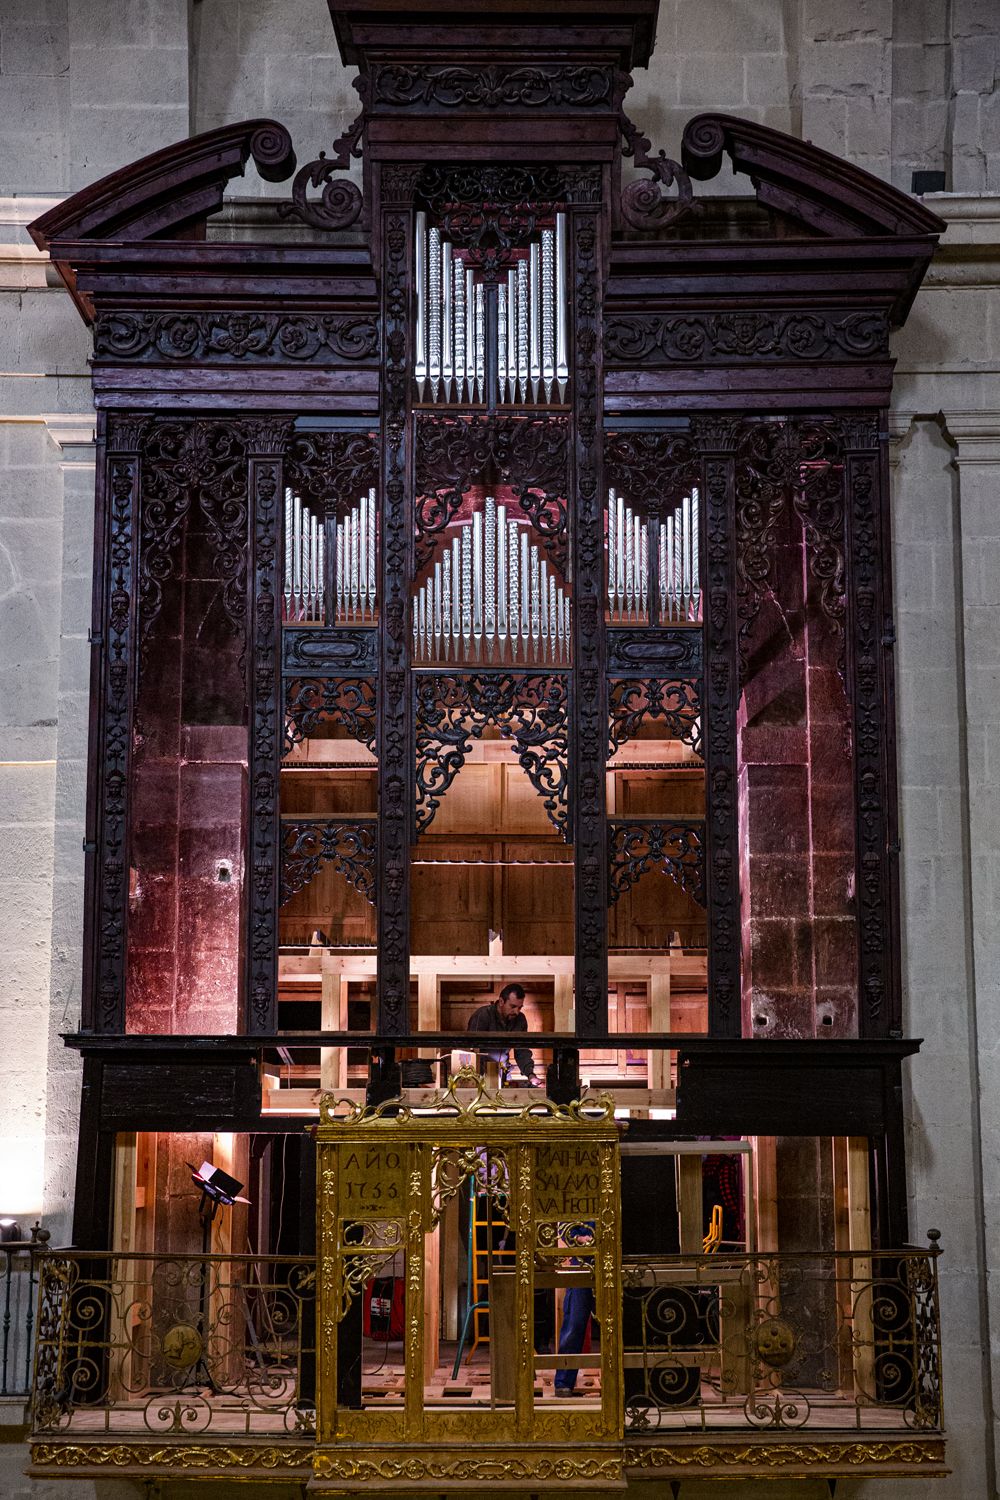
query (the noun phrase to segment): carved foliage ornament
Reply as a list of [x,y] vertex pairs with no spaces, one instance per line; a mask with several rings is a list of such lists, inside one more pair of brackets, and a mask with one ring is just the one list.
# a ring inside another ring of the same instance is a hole
[[[322,150],[317,158],[300,168],[293,181],[291,201],[278,204],[278,214],[284,218],[296,218],[316,228],[333,231],[350,228],[361,216],[363,205],[362,192],[355,183],[336,174],[349,170],[352,158],[361,159],[362,153],[361,141],[366,121],[364,108],[346,131],[334,142],[331,157]],[[308,190],[322,187],[320,200],[309,199]],[[355,85],[363,85],[363,80],[357,79]]]
[[465,492],[474,483],[495,483],[513,487],[524,514],[528,516],[556,567],[566,571],[568,425],[563,417],[529,420],[472,416],[469,420],[449,421],[417,417],[416,432],[415,566],[418,571],[432,559],[439,537],[459,509]]
[[286,483],[306,501],[311,502],[319,511],[330,515],[353,507],[361,494],[376,486],[378,473],[378,448],[375,433],[351,430],[296,433],[289,445],[285,463]]
[[429,826],[444,795],[462,767],[471,748],[471,740],[492,724],[515,743],[519,764],[542,799],[547,815],[564,837],[568,834],[568,682],[561,674],[490,673],[465,675],[421,674],[415,681],[416,832],[421,833]]
[[843,464],[843,433],[835,422],[790,421],[746,423],[740,435],[736,465],[737,579],[739,602],[741,660],[745,668],[751,633],[770,577],[774,535],[789,505],[802,522],[812,575],[820,585],[820,609],[842,635],[845,600]]
[[668,821],[609,821],[608,834],[610,878],[609,883],[609,903],[613,904],[651,869],[661,869],[701,905],[705,906],[703,839],[704,823],[699,819],[679,819]]
[[670,737],[688,744],[697,756],[702,752],[700,700],[700,685],[698,681],[655,678],[609,679],[609,756],[614,754],[626,741],[636,738],[645,719],[659,719],[664,721]]
[[[662,149],[654,156],[650,156],[651,142],[620,110],[619,123],[624,142],[621,155],[633,158],[635,168],[649,170],[650,178],[633,181],[623,188],[621,196],[621,213],[626,222],[633,228],[641,230],[658,230],[671,226],[690,214],[701,211],[701,205],[694,201],[690,178],[679,163],[666,157]],[[676,186],[676,197],[670,197],[664,190]]]
[[507,164],[460,167],[428,166],[420,173],[417,191],[444,235],[453,244],[469,252],[471,260],[488,275],[496,274],[507,262],[508,253],[516,246],[526,244],[534,233],[540,219],[550,217],[557,203],[566,201],[569,190],[567,174],[554,166],[527,166]]
[[377,361],[379,345],[378,317],[374,314],[267,314],[255,312],[119,312],[98,314],[95,324],[94,354],[97,361],[230,363],[241,361],[272,364],[310,362],[325,364]]
[[605,327],[605,356],[609,364],[620,366],[779,360],[865,359],[888,354],[888,316],[883,312],[866,310],[839,316],[823,312],[786,313],[766,311],[725,314],[695,313],[673,316],[654,314],[622,313],[608,318]]
[[374,752],[376,735],[376,702],[375,683],[372,678],[295,678],[286,683],[285,700],[284,754],[288,754],[296,745],[313,735],[322,722],[329,721],[343,725],[353,737]]
[[616,82],[612,68],[594,65],[580,66],[553,64],[545,66],[491,66],[480,68],[452,65],[411,67],[388,65],[377,67],[372,74],[368,92],[372,104],[399,107],[417,106],[471,109],[573,107],[584,108],[612,104]]
[[630,504],[641,508],[646,514],[661,515],[671,514],[683,495],[688,494],[698,482],[700,470],[699,454],[689,435],[669,430],[623,430],[606,432],[604,447],[605,484],[626,496]]
[[331,863],[368,902],[375,904],[375,829],[372,821],[337,819],[302,819],[282,820],[281,867],[281,904],[285,903],[312,880],[324,862]]
[[248,857],[250,873],[249,960],[250,1029],[262,1034],[273,1030],[276,1023],[277,961],[277,908],[280,864],[277,833],[280,730],[278,693],[280,665],[278,602],[280,584],[278,539],[280,519],[281,452],[287,441],[290,423],[272,420],[246,424],[253,455],[250,462],[250,484],[253,497],[253,538],[254,608],[251,624],[252,727],[250,749],[250,794],[251,820]]
[[173,577],[176,556],[191,505],[197,503],[211,535],[213,569],[222,586],[222,606],[240,642],[246,640],[248,515],[248,434],[240,421],[166,422],[153,423],[148,429],[141,456],[139,620],[141,640],[146,640],[161,611],[163,585]]

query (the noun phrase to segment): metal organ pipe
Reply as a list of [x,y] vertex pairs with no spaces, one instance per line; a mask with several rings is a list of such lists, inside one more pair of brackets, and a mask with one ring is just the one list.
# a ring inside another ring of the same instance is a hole
[[655,597],[659,623],[694,623],[701,619],[701,601],[699,545],[699,495],[694,487],[664,520],[651,523],[634,511],[614,489],[608,489],[607,518],[607,591],[609,618],[616,623],[650,622]]
[[437,226],[428,225],[426,211],[417,211],[415,229],[414,275],[416,298],[414,373],[419,401],[484,403],[487,380],[496,380],[496,400],[512,404],[565,402],[568,385],[567,237],[565,213],[555,215],[555,228],[546,227],[519,252],[496,291],[497,369],[486,371],[486,288]]
[[[326,587],[325,581],[326,551],[325,522],[303,502],[299,494],[286,487],[284,498],[284,561],[282,594],[283,618],[290,623],[324,623]],[[349,587],[346,563],[337,547],[335,592],[338,599],[343,600]],[[370,491],[369,502],[374,526],[374,491]],[[374,604],[374,575],[373,571],[371,597]]]
[[506,506],[497,504],[494,496],[486,496],[484,505],[456,527],[415,594],[413,617],[413,649],[416,662],[450,660],[476,662],[499,660],[565,663],[569,660],[570,608],[567,591],[558,583],[550,562],[530,540],[528,524],[508,517]]

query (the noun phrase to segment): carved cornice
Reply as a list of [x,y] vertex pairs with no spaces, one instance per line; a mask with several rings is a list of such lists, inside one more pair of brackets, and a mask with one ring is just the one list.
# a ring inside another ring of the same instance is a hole
[[692,312],[674,316],[655,314],[620,314],[606,321],[604,333],[605,358],[609,364],[619,366],[712,363],[871,359],[878,356],[889,357],[888,320],[886,312],[865,310],[842,315],[819,311],[800,312],[756,311],[725,314]]
[[368,99],[372,107],[478,110],[483,111],[511,108],[546,110],[613,108],[615,99],[615,72],[611,66],[554,64],[535,66],[488,65],[481,68],[455,65],[419,66],[383,65],[375,68],[370,76]]
[[31,1463],[33,1468],[79,1469],[101,1468],[123,1475],[133,1468],[140,1470],[157,1469],[192,1472],[223,1471],[259,1471],[262,1475],[300,1479],[311,1472],[312,1441],[299,1443],[287,1438],[279,1443],[224,1446],[188,1443],[166,1445],[137,1442],[82,1443],[78,1442],[34,1442],[31,1446]]
[[630,1469],[726,1471],[772,1470],[793,1478],[796,1473],[811,1474],[828,1469],[859,1473],[871,1467],[882,1473],[900,1473],[931,1468],[940,1469],[945,1460],[945,1444],[942,1437],[924,1439],[824,1441],[799,1440],[785,1443],[664,1443],[658,1440],[647,1445],[630,1445],[625,1447],[625,1466]]
[[435,1484],[460,1483],[507,1487],[513,1484],[568,1483],[583,1481],[617,1484],[621,1481],[621,1451],[590,1453],[577,1447],[545,1452],[537,1449],[468,1451],[462,1454],[430,1449],[421,1452],[412,1448],[380,1454],[369,1449],[362,1452],[332,1448],[316,1450],[315,1471],[317,1479],[396,1485],[422,1481]]
[[379,325],[376,313],[344,314],[269,314],[250,312],[129,312],[99,313],[95,321],[94,362],[183,363],[257,363],[275,364],[313,362],[320,364],[377,362],[379,349]]
[[874,236],[936,236],[943,230],[943,222],[920,202],[849,162],[807,142],[759,124],[728,115],[707,113],[692,118],[684,130],[681,161],[692,177],[707,181],[719,173],[724,153],[729,155],[734,171],[750,176],[759,202],[795,218],[822,235],[855,237]]
[[242,174],[251,156],[261,176],[275,182],[284,180],[295,169],[295,155],[287,129],[273,120],[261,119],[227,125],[195,135],[146,156],[84,188],[44,214],[27,227],[33,240],[43,251],[59,241],[141,240],[182,237],[196,222],[221,209],[225,188],[232,177]]

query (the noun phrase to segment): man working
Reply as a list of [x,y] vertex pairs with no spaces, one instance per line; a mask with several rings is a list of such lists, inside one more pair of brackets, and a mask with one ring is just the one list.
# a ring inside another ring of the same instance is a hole
[[[527,1032],[527,1020],[523,1013],[525,994],[523,986],[517,983],[510,983],[503,988],[498,999],[481,1006],[471,1016],[468,1025],[469,1032]],[[535,1077],[533,1053],[528,1047],[514,1045],[513,1051],[519,1070],[529,1084],[540,1085],[540,1080]],[[480,1057],[489,1057],[499,1063],[502,1084],[510,1070],[509,1055],[512,1048],[500,1046],[480,1053]]]

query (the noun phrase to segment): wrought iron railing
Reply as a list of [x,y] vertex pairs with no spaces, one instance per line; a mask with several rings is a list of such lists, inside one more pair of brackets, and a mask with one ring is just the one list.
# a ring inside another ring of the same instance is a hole
[[[626,1445],[681,1437],[682,1433],[815,1430],[937,1434],[942,1430],[941,1359],[936,1242],[930,1248],[838,1253],[729,1253],[624,1259],[622,1325]],[[315,1265],[311,1258],[131,1255],[56,1250],[37,1256],[38,1304],[31,1424],[34,1439],[158,1436],[193,1440],[262,1436],[309,1443],[315,1430]]]
[[0,1294],[0,1397],[26,1397],[30,1391],[34,1344],[34,1327],[36,1307],[37,1258],[48,1235],[36,1225],[30,1241],[0,1242],[0,1275],[3,1281]]
[[256,1256],[174,1256],[55,1251],[40,1257],[34,1384],[31,1403],[32,1436],[177,1434],[197,1440],[211,1434],[229,1437],[269,1434],[308,1437],[314,1432],[315,1322],[315,1264],[311,1259]]
[[626,1440],[681,1428],[763,1430],[828,1429],[939,1432],[942,1427],[941,1363],[936,1234],[929,1248],[835,1253],[753,1253],[627,1258],[623,1264],[623,1331]]

